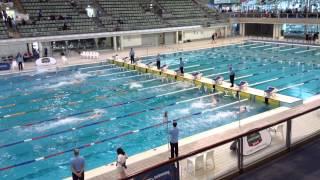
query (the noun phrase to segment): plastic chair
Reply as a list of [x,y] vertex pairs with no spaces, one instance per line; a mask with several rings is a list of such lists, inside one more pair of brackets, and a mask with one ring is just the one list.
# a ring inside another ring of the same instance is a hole
[[204,156],[203,154],[199,154],[201,155],[194,156],[187,159],[187,172],[192,175],[195,176],[202,172],[203,172],[204,168]]
[[281,139],[284,140],[284,124],[280,124],[274,127],[272,127],[268,130],[271,132],[274,132],[276,136],[278,133],[281,135]]
[[214,168],[215,167],[214,160],[214,150],[210,150],[206,152],[205,155],[205,162],[206,170],[210,170]]

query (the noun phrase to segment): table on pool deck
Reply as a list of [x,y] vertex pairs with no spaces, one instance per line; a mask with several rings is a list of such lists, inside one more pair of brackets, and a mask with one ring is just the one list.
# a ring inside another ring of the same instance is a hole
[[[246,37],[237,37],[233,38],[223,38],[216,40],[216,43],[212,44],[210,40],[204,40],[180,44],[169,45],[156,47],[141,47],[135,48],[136,55],[140,57],[147,56],[156,55],[159,53],[173,53],[177,51],[186,51],[206,48],[217,47],[230,44],[240,43],[247,39]],[[68,59],[68,63],[64,65],[61,59],[60,53],[54,54],[53,57],[58,60],[56,66],[51,66],[51,68],[60,67],[65,67],[78,65],[85,64],[89,64],[101,62],[107,59],[112,57],[113,55],[117,54],[122,57],[126,57],[129,53],[128,49],[118,51],[108,50],[104,50],[98,51],[100,55],[99,59],[93,59],[81,58],[80,53],[72,52]],[[25,67],[23,72],[31,72],[36,70],[37,68],[34,62],[26,62]],[[21,73],[17,70],[14,71],[10,70],[0,71],[0,75],[11,74],[18,74]]]

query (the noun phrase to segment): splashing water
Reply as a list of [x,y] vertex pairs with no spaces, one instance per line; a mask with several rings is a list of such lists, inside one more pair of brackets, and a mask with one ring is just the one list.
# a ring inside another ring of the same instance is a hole
[[72,125],[77,124],[82,122],[87,121],[93,120],[102,117],[106,112],[106,110],[100,109],[94,109],[93,113],[90,115],[86,117],[70,117],[62,119],[57,121],[46,123],[44,123],[37,125],[36,126],[24,129],[26,131],[31,131],[35,130],[36,131],[41,132],[55,128],[62,126],[68,125]]
[[141,88],[144,86],[142,84],[136,82],[130,83],[129,89],[130,88],[131,89],[137,88]]

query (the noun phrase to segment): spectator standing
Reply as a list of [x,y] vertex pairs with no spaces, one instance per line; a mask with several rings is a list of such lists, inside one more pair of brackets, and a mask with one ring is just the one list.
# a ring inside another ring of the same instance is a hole
[[11,29],[12,27],[12,18],[9,16],[8,15],[7,20],[8,24]]
[[38,9],[38,20],[40,20],[42,16],[42,10],[40,9]]
[[74,152],[74,156],[73,160],[72,158],[70,163],[71,165],[72,176],[73,180],[84,180],[84,176],[85,162],[84,158],[79,155],[80,154],[79,149],[75,149]]
[[44,48],[44,57],[48,57],[48,48]]
[[20,52],[19,51],[16,57],[16,62],[18,63],[18,67],[19,71],[22,71],[23,69],[23,58]]
[[212,44],[215,43],[215,33],[213,33],[211,39],[212,37]]
[[180,58],[180,72],[183,76],[184,72],[184,63],[181,57]]
[[179,129],[177,127],[177,122],[174,121],[173,124],[173,130],[172,128],[169,132],[170,138],[171,156],[170,158],[174,158],[174,154],[176,158],[178,155],[178,145]]
[[7,18],[8,16],[5,10],[3,10],[2,13],[4,20],[7,21]]
[[135,63],[135,58],[134,60],[135,56],[135,52],[133,48],[132,47],[129,53],[130,58],[131,62],[131,64]]
[[122,148],[118,148],[117,151],[117,159],[116,164],[117,170],[120,176],[120,178],[125,178],[126,176],[125,169],[127,169],[126,162],[126,161],[128,157]]

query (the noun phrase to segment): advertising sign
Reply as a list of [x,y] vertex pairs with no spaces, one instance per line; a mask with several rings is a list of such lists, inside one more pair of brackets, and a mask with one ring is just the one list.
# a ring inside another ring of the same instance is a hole
[[0,71],[9,70],[10,70],[11,66],[9,63],[0,63]]
[[263,131],[255,132],[243,138],[243,155],[249,155],[254,153],[260,150],[265,148],[271,144],[271,136],[269,131],[267,130],[261,130]]
[[179,174],[178,169],[179,168],[175,167],[174,162],[173,164],[165,165],[156,169],[152,171],[150,171],[146,173],[134,178],[134,180],[179,180]]

